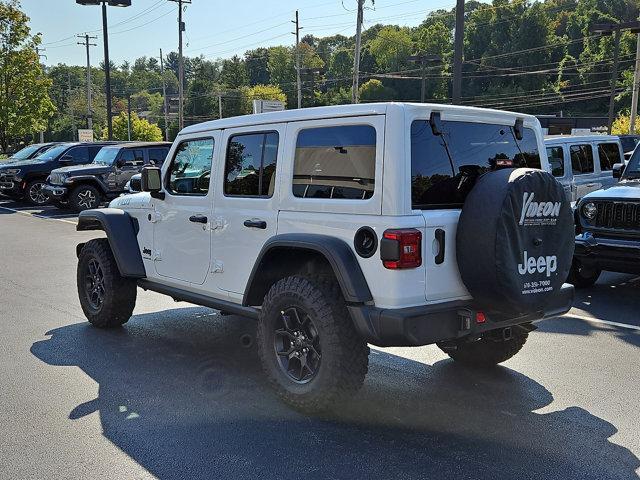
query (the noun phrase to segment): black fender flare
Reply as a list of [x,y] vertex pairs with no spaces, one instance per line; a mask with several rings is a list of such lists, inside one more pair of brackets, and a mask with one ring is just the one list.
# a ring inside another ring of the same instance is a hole
[[90,175],[83,175],[81,176],[76,176],[67,178],[70,182],[65,184],[69,191],[79,186],[87,184],[97,188],[104,194],[110,193],[106,184],[99,179],[94,176]]
[[[130,278],[146,278],[146,272],[137,240],[139,228],[137,221],[123,210],[110,208],[92,209],[81,212],[78,219],[77,231],[101,230],[105,232],[121,275]],[[77,253],[79,253],[82,247],[78,245]]]
[[371,302],[373,298],[364,275],[353,251],[349,245],[341,239],[321,234],[299,234],[282,234],[272,237],[265,243],[258,256],[251,273],[246,286],[243,299],[243,305],[248,305],[254,283],[263,263],[274,250],[305,250],[314,252],[319,254],[327,260],[333,271],[347,303],[364,303]]

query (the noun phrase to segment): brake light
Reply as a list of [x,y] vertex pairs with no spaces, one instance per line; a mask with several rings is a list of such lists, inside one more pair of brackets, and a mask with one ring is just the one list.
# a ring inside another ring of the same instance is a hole
[[482,324],[486,322],[486,317],[484,313],[480,311],[479,311],[477,312],[476,313],[476,323],[478,324]]
[[381,259],[385,268],[390,269],[402,269],[419,267],[422,263],[421,250],[422,235],[420,231],[416,229],[389,229],[384,232],[381,242]]

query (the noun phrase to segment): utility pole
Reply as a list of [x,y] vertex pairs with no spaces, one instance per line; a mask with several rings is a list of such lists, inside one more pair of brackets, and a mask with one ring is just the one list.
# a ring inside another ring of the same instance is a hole
[[162,80],[162,85],[164,108],[164,112],[165,134],[165,141],[169,141],[169,137],[168,114],[168,103],[166,91],[166,83],[164,73],[164,66],[162,49],[160,49],[160,65]]
[[179,130],[184,129],[184,69],[183,46],[183,33],[186,29],[185,23],[183,21],[183,4],[191,4],[191,0],[168,0],[178,3],[178,25],[179,45],[179,49],[178,53],[179,57],[179,73],[178,77],[179,83]]
[[359,101],[359,78],[360,58],[362,26],[363,20],[364,0],[358,0],[356,34],[355,44],[354,65],[352,91],[352,103],[357,104]]
[[90,43],[90,39],[97,39],[97,37],[86,34],[84,36],[80,35],[76,36],[79,38],[83,38],[85,42],[77,42],[78,45],[82,45],[86,47],[87,70],[86,72],[87,94],[87,129],[93,129],[92,114],[92,89],[91,74],[90,51],[90,46],[97,46],[97,44]]
[[[610,93],[608,117],[608,133],[611,134],[613,121],[614,121],[616,88],[618,77],[619,56],[620,38],[623,31],[627,30],[637,34],[640,32],[640,21],[630,21],[632,22],[610,23],[599,23],[591,26],[590,31],[594,33],[598,33],[604,36],[614,35],[614,43],[613,64],[610,85]],[[637,74],[634,77],[634,89],[636,84]],[[636,73],[638,69],[638,60],[636,57]],[[632,116],[634,111],[632,107]]]
[[301,68],[300,62],[301,64],[299,45],[299,32],[303,28],[299,26],[299,13],[296,9],[295,16],[295,20],[291,22],[295,24],[295,32],[291,32],[295,35],[296,41],[296,60],[297,94],[297,107],[299,110],[302,106],[302,86],[300,70]]
[[441,62],[441,58],[437,55],[432,55],[421,54],[417,55],[409,56],[409,60],[420,64],[421,74],[421,103],[425,103],[426,91],[426,66],[428,62]]
[[630,133],[635,135],[635,124],[637,115],[638,103],[638,96],[640,88],[640,34],[637,34],[636,56],[634,73],[633,86],[632,99],[630,119]]
[[222,100],[222,96],[221,92],[218,92],[218,102],[219,118],[222,119],[223,117]]
[[[43,56],[46,60],[47,56],[45,56],[47,55],[40,53],[45,51],[47,50],[36,45],[35,50],[38,57],[38,62]],[[44,143],[44,131],[40,131],[39,134],[39,143]]]
[[69,72],[68,77],[68,91],[67,100],[69,112],[68,114],[69,114],[71,121],[71,135],[72,133],[71,141],[75,141],[75,121],[73,111],[70,100],[71,98],[72,85],[71,80],[71,75]]
[[113,139],[112,108],[111,86],[110,75],[110,61],[109,56],[108,35],[107,12],[107,4],[103,1],[102,6],[103,34],[104,48],[104,60],[105,82],[106,107],[107,113],[107,125],[108,141]]
[[459,105],[461,102],[462,76],[464,36],[464,0],[457,0],[456,7],[456,20],[455,25],[454,48],[453,82],[452,89],[452,98],[453,104]]
[[127,95],[127,106],[128,122],[127,126],[128,130],[128,140],[131,141],[131,95],[129,92]]

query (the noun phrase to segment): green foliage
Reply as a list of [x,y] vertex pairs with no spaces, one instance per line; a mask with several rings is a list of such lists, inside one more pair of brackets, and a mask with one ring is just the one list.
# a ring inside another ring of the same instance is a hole
[[[629,113],[621,113],[612,124],[612,135],[622,135],[630,133],[630,128],[631,122]],[[636,117],[635,124],[635,132],[640,132],[640,118]]]
[[4,2],[0,1],[0,147],[3,152],[7,150],[9,143],[14,140],[45,129],[47,120],[55,109],[48,92],[52,81],[44,75],[35,48],[40,42],[39,36],[31,36],[28,24],[29,18],[19,10],[19,2],[14,0]]
[[280,87],[272,85],[256,85],[252,87],[242,87],[242,114],[249,114],[253,112],[253,100],[275,100],[284,102],[286,107],[286,96]]
[[395,27],[384,27],[370,43],[369,48],[379,67],[385,70],[392,71],[396,71],[400,70],[408,64],[408,57],[411,55],[413,48],[411,37],[408,30]]
[[[163,141],[163,135],[161,129],[156,125],[151,123],[145,119],[140,119],[135,112],[131,114],[131,140],[142,141]],[[113,139],[124,141],[128,140],[128,115],[123,112],[113,119]],[[107,132],[105,127],[102,137],[107,139]]]
[[385,87],[381,81],[376,79],[372,79],[362,84],[359,90],[359,95],[362,101],[382,101],[393,100],[397,94],[392,88]]

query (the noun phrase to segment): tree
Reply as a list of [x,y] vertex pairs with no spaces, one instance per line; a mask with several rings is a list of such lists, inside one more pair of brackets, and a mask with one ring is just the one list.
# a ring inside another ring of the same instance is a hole
[[402,29],[395,27],[384,27],[373,40],[369,41],[369,48],[376,61],[377,65],[382,68],[389,71],[399,71],[408,64],[408,57],[411,55],[413,47],[411,38],[407,29]]
[[5,152],[12,140],[32,134],[45,129],[47,120],[53,113],[55,109],[48,92],[51,82],[43,73],[35,48],[40,42],[40,37],[30,35],[29,19],[20,9],[18,0],[0,1],[0,148]]
[[[612,125],[612,135],[622,135],[630,133],[630,124],[631,126],[630,118],[630,114],[626,113],[621,113],[615,120]],[[640,118],[636,117],[635,128],[636,132],[640,131]]]
[[231,59],[223,59],[220,77],[221,82],[227,87],[235,89],[248,84],[248,77],[246,67],[244,61],[235,54]]
[[[136,113],[131,113],[131,140],[142,141],[163,141],[163,136],[162,132],[156,124],[152,124],[144,119],[140,119]],[[123,112],[113,119],[113,138],[116,140],[128,141],[128,118],[127,113]],[[107,138],[106,128],[103,132],[103,138]]]
[[392,89],[384,86],[380,80],[372,79],[362,84],[359,90],[359,96],[364,101],[384,101],[393,100],[396,96],[396,92]]
[[286,96],[282,90],[278,86],[270,85],[257,85],[253,87],[243,87],[242,92],[243,113],[248,114],[253,112],[253,100],[275,100],[280,101],[286,104]]

